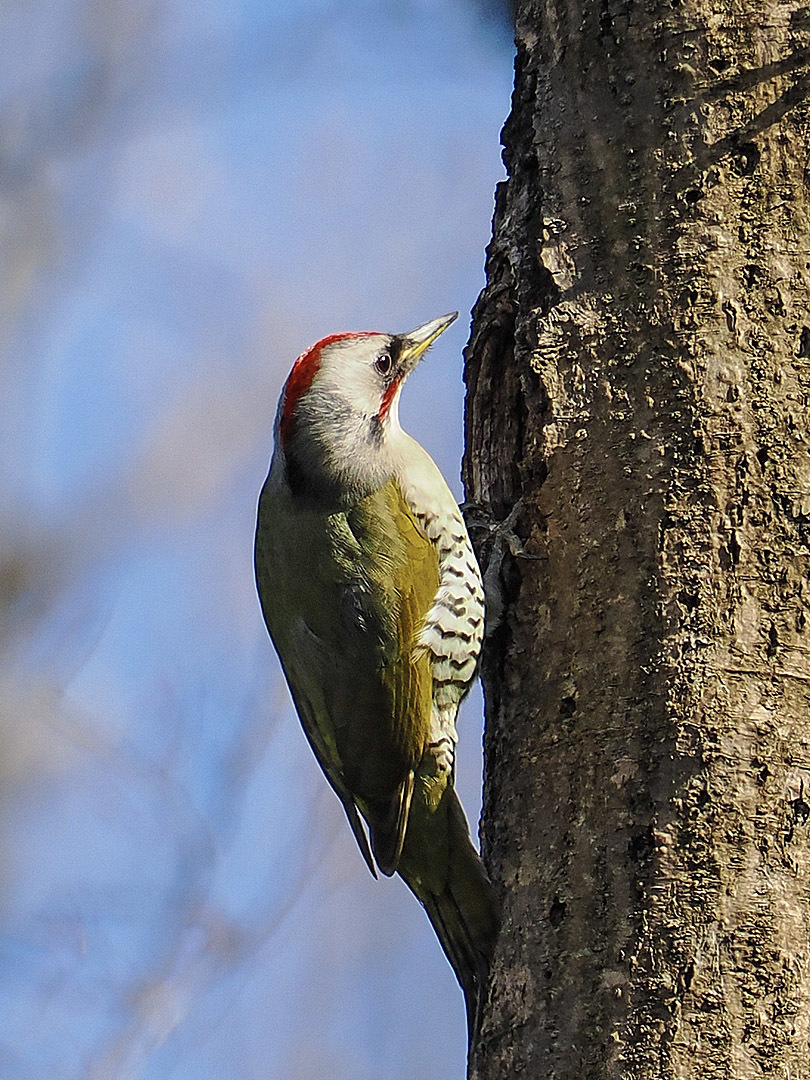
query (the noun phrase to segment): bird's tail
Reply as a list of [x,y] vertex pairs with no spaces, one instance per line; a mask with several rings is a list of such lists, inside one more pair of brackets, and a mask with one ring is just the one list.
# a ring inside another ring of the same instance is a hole
[[500,924],[499,908],[492,886],[482,862],[470,839],[466,817],[453,787],[448,785],[437,809],[433,812],[420,799],[414,798],[398,871],[425,908],[444,951],[454,971],[465,996],[469,1046],[474,1043],[480,1027],[490,964]]

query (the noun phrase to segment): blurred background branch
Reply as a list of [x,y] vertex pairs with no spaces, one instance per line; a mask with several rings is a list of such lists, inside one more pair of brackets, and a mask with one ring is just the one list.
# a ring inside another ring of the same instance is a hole
[[[405,329],[442,311],[470,308],[480,287],[495,184],[501,175],[498,136],[511,90],[512,45],[506,5],[465,0],[231,2],[147,4],[123,0],[35,0],[6,4],[0,16],[5,61],[0,72],[0,650],[0,950],[0,1076],[12,1078],[153,1078],[442,1077],[464,1070],[464,1018],[461,997],[421,912],[397,882],[372,883],[302,738],[261,624],[250,568],[254,508],[270,449],[274,402],[291,361],[312,339],[338,329]],[[461,455],[463,318],[413,385],[404,421],[453,478]],[[460,783],[474,813],[481,773],[479,699],[468,707]]]

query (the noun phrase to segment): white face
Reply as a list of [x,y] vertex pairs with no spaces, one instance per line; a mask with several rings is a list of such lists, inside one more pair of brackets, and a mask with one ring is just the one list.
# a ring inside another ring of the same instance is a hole
[[370,424],[379,413],[386,393],[396,373],[395,356],[395,341],[391,336],[383,334],[370,334],[365,336],[338,341],[326,347],[321,355],[320,367],[310,390],[310,395],[325,395],[333,416],[336,403],[340,402],[346,409],[361,416]]
[[351,500],[376,490],[393,475],[394,467],[388,441],[399,431],[398,400],[404,373],[396,362],[401,340],[384,334],[369,334],[334,342],[324,347],[320,355],[318,369],[308,390],[297,404],[291,445],[287,449],[288,470],[291,480],[295,470],[308,486],[325,496]]

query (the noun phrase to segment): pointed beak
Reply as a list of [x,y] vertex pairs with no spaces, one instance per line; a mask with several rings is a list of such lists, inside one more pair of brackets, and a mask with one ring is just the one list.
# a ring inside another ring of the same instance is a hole
[[402,336],[403,347],[400,356],[400,362],[406,374],[411,372],[416,366],[423,355],[440,334],[452,324],[458,316],[458,312],[454,312],[432,320],[418,327],[414,330]]

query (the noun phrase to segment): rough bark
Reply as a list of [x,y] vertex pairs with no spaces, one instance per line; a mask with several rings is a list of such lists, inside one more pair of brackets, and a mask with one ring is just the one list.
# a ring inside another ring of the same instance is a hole
[[810,110],[807,106],[810,10],[791,0],[524,0],[517,7],[516,89],[504,139],[508,179],[499,187],[485,289],[477,305],[467,360],[467,497],[502,519],[522,496],[516,527],[530,558],[512,555],[502,538],[476,530],[484,561],[492,548],[507,552],[499,573],[506,608],[488,643],[483,671],[487,710],[484,855],[503,900],[505,920],[492,977],[489,1007],[471,1076],[481,1080],[526,1076],[564,1080],[810,1076],[810,869],[807,847],[810,807],[810,440],[807,433],[810,386]]

